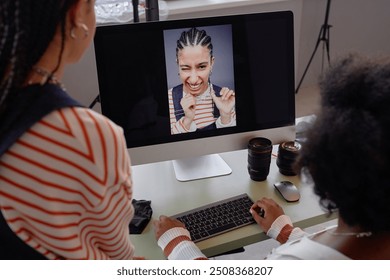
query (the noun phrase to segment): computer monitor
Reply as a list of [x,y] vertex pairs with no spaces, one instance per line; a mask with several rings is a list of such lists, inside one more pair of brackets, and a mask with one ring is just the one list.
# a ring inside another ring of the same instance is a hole
[[[134,23],[130,24],[101,26],[97,28],[94,43],[102,113],[123,128],[133,165],[169,160],[173,160],[176,176],[181,181],[228,174],[233,172],[217,154],[223,152],[246,149],[249,139],[256,137],[267,137],[275,144],[295,139],[294,53],[293,14],[289,11],[276,12],[222,16],[217,17]],[[185,52],[186,46],[192,40],[202,41],[198,52]]]

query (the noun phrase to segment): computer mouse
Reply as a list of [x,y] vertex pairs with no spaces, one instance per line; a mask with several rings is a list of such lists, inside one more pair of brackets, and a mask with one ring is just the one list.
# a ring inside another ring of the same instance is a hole
[[289,181],[282,181],[275,183],[274,186],[285,200],[288,202],[295,202],[299,200],[300,198],[300,193],[296,186],[291,182]]

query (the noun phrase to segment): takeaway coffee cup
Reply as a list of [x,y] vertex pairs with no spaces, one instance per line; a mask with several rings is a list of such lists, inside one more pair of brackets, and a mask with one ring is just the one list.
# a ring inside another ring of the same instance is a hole
[[272,143],[269,139],[261,137],[251,138],[248,144],[248,171],[251,179],[255,181],[265,181],[269,173],[271,159],[272,149]]

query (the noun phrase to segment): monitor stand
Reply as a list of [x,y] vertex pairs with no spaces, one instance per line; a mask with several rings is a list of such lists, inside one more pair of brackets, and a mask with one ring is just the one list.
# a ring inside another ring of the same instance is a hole
[[227,175],[232,173],[232,170],[222,158],[217,154],[208,155],[185,159],[173,160],[173,165],[177,181],[188,181],[206,178]]

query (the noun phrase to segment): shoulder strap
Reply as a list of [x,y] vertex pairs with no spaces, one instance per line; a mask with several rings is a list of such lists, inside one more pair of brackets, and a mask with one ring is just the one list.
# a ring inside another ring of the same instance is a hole
[[[0,157],[16,142],[18,138],[34,124],[51,112],[58,109],[66,107],[81,106],[78,102],[73,99],[65,92],[57,86],[51,84],[47,84],[42,86],[37,85],[30,86],[20,91],[10,103],[6,112],[2,116],[0,123]],[[22,241],[12,230],[7,223],[0,208],[0,259],[7,259],[11,260],[20,259],[28,260],[37,259],[46,259],[44,256]]]
[[41,260],[48,259],[43,255],[37,251],[22,241],[11,229],[7,223],[0,209],[0,243],[1,247],[0,254],[0,260]]
[[[216,96],[218,97],[222,96],[220,94],[221,89],[222,88],[213,84],[212,86]],[[213,112],[214,118],[216,118],[217,119],[220,115],[220,113],[217,107],[217,105],[216,107],[213,101],[213,108],[214,106]]]
[[220,94],[220,92],[222,88],[218,86],[213,84],[212,86],[216,96],[218,97],[222,96]]
[[66,107],[79,106],[83,106],[79,103],[70,97],[67,93],[57,86],[52,84],[46,84],[44,85],[34,85],[27,87],[19,92],[11,102],[1,120],[0,125],[0,158],[5,153],[12,144],[27,130],[46,115],[53,111]]
[[181,100],[183,96],[183,85],[181,84],[177,86],[175,86],[172,90],[172,96],[174,108],[174,112],[176,119],[176,121],[179,121],[184,115],[184,111],[180,103]]

